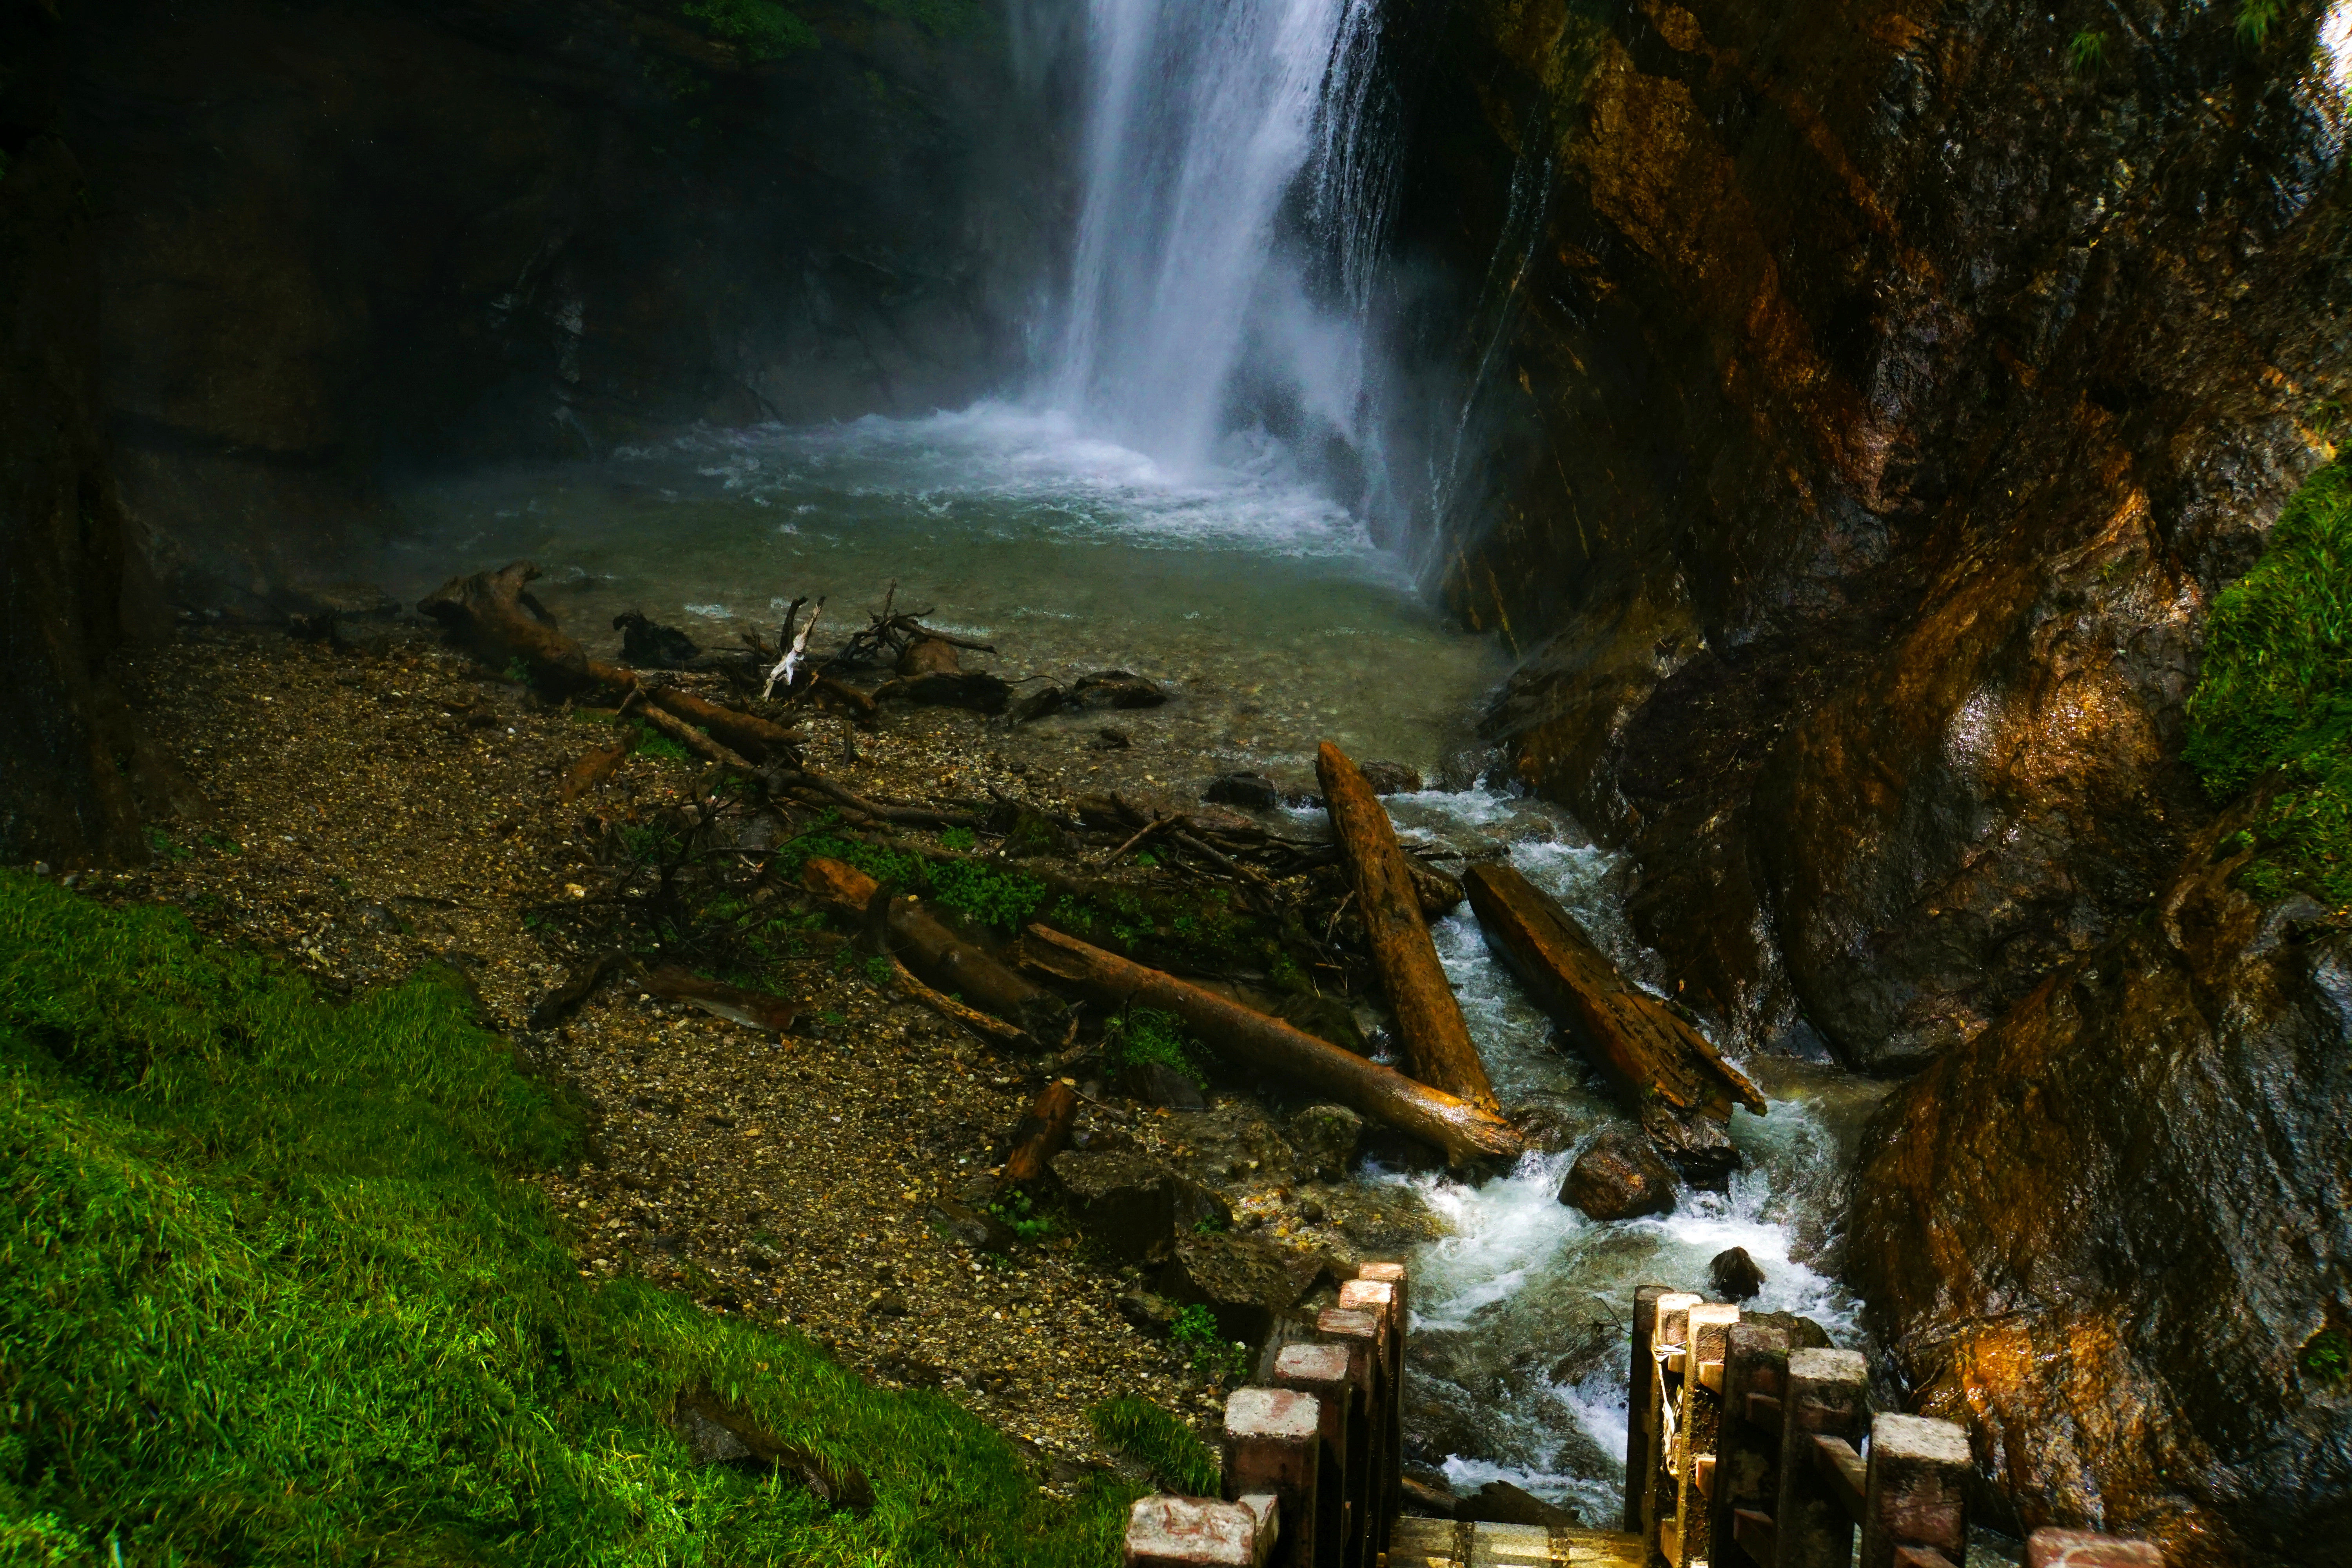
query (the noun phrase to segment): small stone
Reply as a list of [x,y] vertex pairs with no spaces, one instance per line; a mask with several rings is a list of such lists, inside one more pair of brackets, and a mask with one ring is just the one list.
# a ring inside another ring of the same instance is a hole
[[1604,1222],[1670,1213],[1675,1205],[1674,1175],[1643,1134],[1632,1128],[1617,1127],[1603,1131],[1575,1161],[1558,1194],[1559,1203],[1575,1207],[1592,1219]]
[[876,1293],[871,1301],[869,1310],[878,1316],[903,1317],[908,1314],[908,1305],[904,1296],[895,1290],[883,1290]]
[[1140,1331],[1163,1337],[1168,1333],[1178,1312],[1176,1305],[1157,1293],[1146,1290],[1132,1290],[1119,1294],[1113,1304],[1123,1318]]
[[1368,761],[1360,764],[1360,771],[1374,795],[1384,795],[1420,792],[1423,787],[1423,782],[1418,771],[1404,763],[1390,761]]
[[1712,1293],[1720,1300],[1734,1301],[1749,1300],[1759,1292],[1766,1280],[1766,1276],[1744,1247],[1734,1247],[1718,1254],[1710,1261],[1709,1277]]
[[676,668],[694,659],[700,649],[686,634],[677,628],[652,622],[640,612],[630,609],[614,618],[613,628],[623,632],[622,661],[641,668]]
[[1362,1135],[1363,1121],[1360,1114],[1348,1107],[1324,1103],[1310,1105],[1295,1113],[1289,1120],[1289,1142],[1303,1163],[1319,1179],[1330,1181],[1343,1180],[1354,1163]]
[[1321,1224],[1326,1217],[1326,1211],[1322,1203],[1311,1197],[1301,1199],[1297,1207],[1299,1218],[1310,1224]]
[[1459,1520],[1551,1528],[1577,1528],[1582,1523],[1577,1512],[1551,1504],[1505,1480],[1486,1482],[1476,1493],[1457,1500],[1454,1516]]
[[1130,1068],[1123,1075],[1122,1082],[1129,1094],[1149,1105],[1175,1110],[1196,1111],[1205,1109],[1207,1103],[1199,1087],[1189,1076],[1163,1063],[1145,1063]]
[[1209,784],[1202,797],[1207,802],[1254,809],[1270,809],[1279,805],[1281,800],[1279,789],[1271,780],[1253,772],[1237,772],[1219,775]]
[[1061,687],[1050,684],[1019,697],[1009,705],[1008,715],[1011,723],[1017,726],[1061,710],[1067,701],[1067,695]]
[[1160,706],[1167,701],[1167,694],[1157,683],[1121,668],[1094,672],[1080,678],[1072,689],[1071,697],[1078,705],[1093,708],[1140,709]]
[[1090,743],[1093,750],[1118,750],[1128,749],[1131,744],[1131,738],[1127,731],[1105,726],[1097,731],[1096,740]]

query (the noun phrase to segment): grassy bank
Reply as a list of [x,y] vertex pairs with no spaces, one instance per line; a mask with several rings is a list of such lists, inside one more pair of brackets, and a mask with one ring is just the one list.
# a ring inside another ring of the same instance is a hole
[[2273,792],[2240,846],[2258,851],[2241,879],[2256,895],[2273,898],[2299,888],[2338,911],[2352,906],[2352,467],[2337,462],[2315,473],[2284,510],[2256,566],[2219,597],[2210,620],[2200,684],[2190,701],[2188,756],[2216,801],[2231,801],[2259,784]]
[[[805,1340],[715,1316],[642,1282],[583,1280],[562,1240],[562,1220],[518,1173],[568,1159],[582,1134],[562,1100],[522,1071],[451,979],[428,977],[331,1006],[298,976],[201,941],[173,913],[111,911],[38,881],[0,870],[0,1161],[10,1201],[0,1233],[0,1564],[303,1563],[648,1564],[1111,1563],[1129,1489],[1098,1479],[1071,1505],[1041,1494],[1004,1440],[942,1396],[880,1391],[846,1373]],[[869,1475],[873,1509],[835,1511],[791,1479],[695,1463],[664,1420],[682,1389],[712,1388],[776,1435]],[[1180,1455],[1190,1435],[1155,1411],[1118,1417]]]

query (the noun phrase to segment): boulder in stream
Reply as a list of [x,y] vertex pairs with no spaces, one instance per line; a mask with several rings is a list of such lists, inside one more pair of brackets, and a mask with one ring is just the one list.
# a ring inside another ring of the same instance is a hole
[[1578,1209],[1590,1218],[1603,1222],[1670,1213],[1675,1205],[1675,1176],[1643,1134],[1631,1127],[1613,1127],[1603,1131],[1574,1162],[1558,1194],[1559,1202]]
[[1219,775],[1207,785],[1202,797],[1206,802],[1252,809],[1272,809],[1282,803],[1281,790],[1272,780],[1253,772],[1235,772]]
[[1158,707],[1167,702],[1167,692],[1154,681],[1123,669],[1113,669],[1094,672],[1079,678],[1071,689],[1070,697],[1078,706],[1093,708],[1139,709]]
[[1358,769],[1375,795],[1386,795],[1421,792],[1424,784],[1419,771],[1407,764],[1391,761],[1369,761],[1358,763]]
[[1716,1255],[1709,1265],[1709,1292],[1712,1299],[1728,1301],[1746,1301],[1759,1293],[1767,1277],[1745,1248],[1735,1247]]

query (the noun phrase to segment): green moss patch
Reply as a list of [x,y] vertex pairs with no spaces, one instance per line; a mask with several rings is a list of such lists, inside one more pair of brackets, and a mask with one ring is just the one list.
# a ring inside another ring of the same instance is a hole
[[[1131,1488],[1099,1479],[1073,1505],[1043,1496],[1001,1436],[940,1394],[877,1390],[800,1337],[709,1314],[639,1279],[584,1280],[564,1242],[564,1220],[520,1174],[572,1156],[580,1133],[562,1098],[524,1074],[452,977],[432,975],[334,1007],[289,971],[205,942],[174,913],[110,911],[32,879],[0,871],[0,1560],[13,1563],[1111,1564]],[[877,1500],[870,1511],[835,1510],[790,1479],[695,1463],[666,1420],[681,1391],[704,1387],[781,1436],[869,1475]]]
[[2352,903],[2352,468],[2339,462],[2315,474],[2283,511],[2259,563],[2219,597],[2210,619],[2200,681],[2188,706],[2191,730],[2186,754],[2216,800],[2230,801],[2261,782],[2272,791],[2257,822],[2234,847],[2256,851],[2240,881],[2257,897],[2276,897],[2299,888],[2340,910]]

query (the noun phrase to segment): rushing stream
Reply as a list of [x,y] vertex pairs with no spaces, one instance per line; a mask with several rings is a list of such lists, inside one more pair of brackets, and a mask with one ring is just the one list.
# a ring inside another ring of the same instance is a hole
[[[1620,917],[1618,866],[1557,808],[1498,793],[1475,776],[1474,719],[1508,665],[1497,645],[1449,626],[1418,593],[1410,544],[1376,541],[1363,520],[1380,465],[1368,431],[1365,313],[1387,200],[1386,148],[1364,129],[1376,94],[1377,7],[1360,0],[1094,0],[1086,186],[1068,293],[1031,396],[923,418],[691,433],[582,466],[520,468],[417,488],[404,499],[410,534],[380,570],[411,601],[458,561],[538,560],[543,597],[570,628],[606,644],[611,617],[634,608],[721,647],[751,628],[770,634],[793,596],[825,596],[831,640],[845,635],[894,582],[901,606],[935,608],[934,625],[997,644],[999,674],[1060,680],[1113,666],[1154,677],[1178,698],[1131,723],[1151,784],[1186,799],[1216,773],[1245,768],[1305,783],[1318,740],[1412,764],[1444,786],[1391,801],[1401,827],[1468,855],[1504,854],[1574,911],[1633,976],[1659,979]],[[1488,951],[1465,910],[1434,934],[1507,1110],[1537,1115],[1558,1147],[1482,1185],[1370,1167],[1360,1180],[1409,1187],[1444,1232],[1415,1257],[1411,1431],[1461,1487],[1505,1478],[1607,1524],[1621,1506],[1626,1317],[1640,1281],[1702,1289],[1714,1254],[1742,1246],[1768,1276],[1760,1306],[1807,1313],[1843,1341],[1854,1304],[1821,1270],[1852,1135],[1876,1091],[1789,1061],[1744,1063],[1774,1100],[1768,1117],[1738,1113],[1730,1132],[1748,1162],[1725,1194],[1688,1193],[1667,1218],[1600,1225],[1555,1198],[1578,1147],[1620,1114]],[[1070,752],[1094,720],[1054,719],[1003,736],[1003,748]]]

